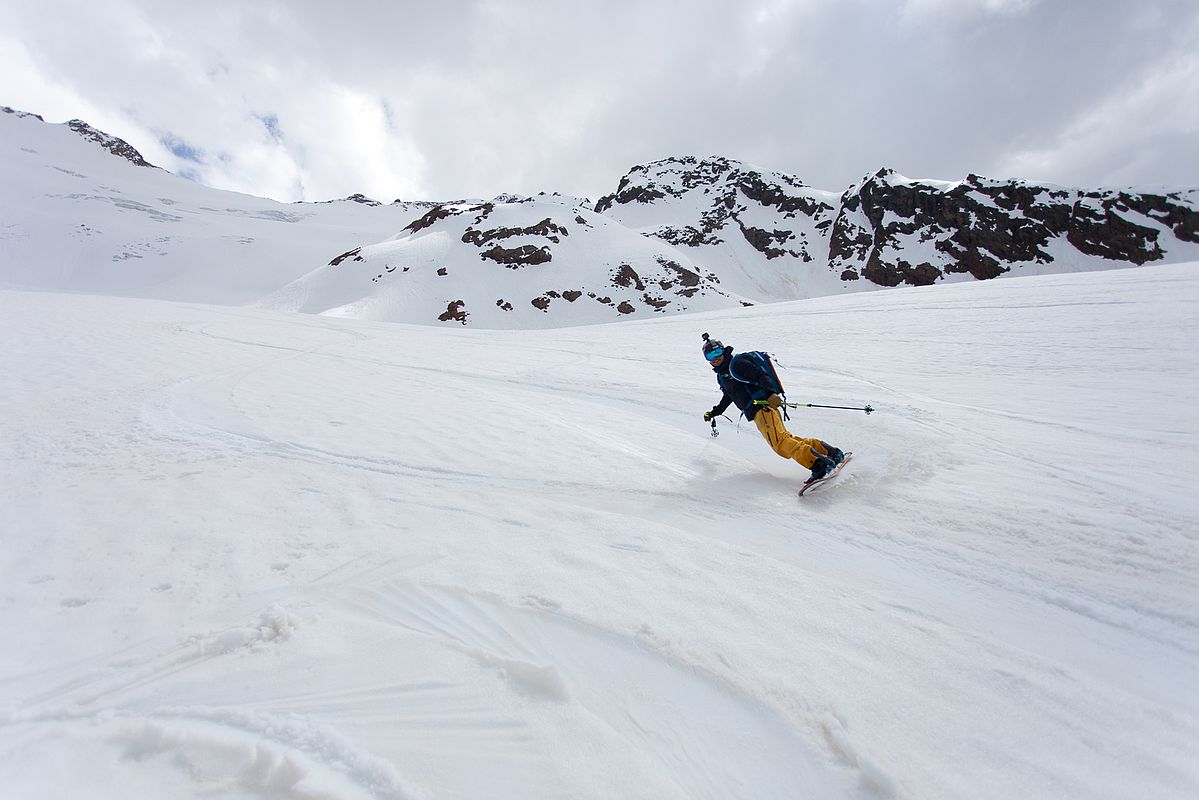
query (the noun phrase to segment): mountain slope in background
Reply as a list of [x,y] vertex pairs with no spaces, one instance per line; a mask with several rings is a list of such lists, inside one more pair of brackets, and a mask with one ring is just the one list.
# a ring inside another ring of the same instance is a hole
[[441,205],[408,226],[399,236],[375,245],[350,250],[266,299],[263,304],[271,308],[387,321],[454,322],[490,328],[532,328],[596,322],[612,321],[629,315],[711,310],[750,304],[720,288],[720,280],[668,244],[645,237],[587,208],[530,200],[515,202]]
[[925,285],[953,277],[987,279],[1006,274],[1029,275],[1123,267],[1154,262],[1186,261],[1199,257],[1199,188],[1157,193],[1115,189],[1094,191],[1035,185],[1024,181],[993,181],[973,175],[956,184],[911,180],[884,169],[844,193],[837,218],[831,229],[828,267],[847,281],[863,279],[882,286]]
[[704,158],[672,158],[633,168],[621,181],[616,193],[599,199],[596,209],[646,234],[672,243],[722,277],[723,285],[760,302],[828,295],[850,290],[1018,275],[1077,271],[1199,259],[1199,189],[1146,191],[1120,190],[1090,191],[1016,181],[992,181],[972,175],[962,182],[912,180],[884,168],[839,195],[809,188],[794,178],[719,157]]
[[0,116],[0,172],[5,176],[0,197],[0,285],[17,288],[109,294],[238,305],[254,302],[358,242],[385,238],[427,211],[432,203],[398,203],[386,206],[351,200],[328,203],[287,204],[202,186],[148,165],[133,148],[76,120],[63,125],[46,124],[39,117],[6,109]]
[[760,170],[719,156],[703,160],[688,157],[668,159],[633,168],[620,182],[616,192],[597,201],[596,210],[644,234],[671,243],[720,275],[724,286],[761,302],[766,302],[837,293],[846,287],[827,267],[829,230],[837,213],[837,195],[807,187],[792,176]]
[[0,168],[7,178],[0,199],[0,285],[268,307],[421,324],[505,328],[566,326],[688,311],[700,311],[907,285],[1199,260],[1199,191],[1081,190],[970,177],[958,183],[912,180],[883,169],[840,194],[809,188],[795,178],[724,158],[671,158],[632,168],[613,193],[595,202],[554,194],[478,201],[380,203],[358,195],[334,202],[288,204],[207,188],[152,167],[128,144],[76,120],[58,126],[6,107],[0,117]]

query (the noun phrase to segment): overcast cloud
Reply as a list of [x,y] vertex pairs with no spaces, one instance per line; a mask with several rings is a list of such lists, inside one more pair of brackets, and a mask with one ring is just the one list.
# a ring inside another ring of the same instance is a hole
[[723,155],[794,175],[810,185],[836,191],[885,165],[911,177],[957,180],[971,172],[997,178],[1020,177],[1077,186],[1162,184],[1199,186],[1199,2],[1189,0],[668,0],[414,2],[351,0],[272,0],[229,2],[5,0],[0,6],[0,102],[59,123],[76,116],[133,144],[152,162],[206,184],[284,200],[322,200],[360,192],[379,199],[445,199],[554,191],[593,198],[612,191],[630,166],[674,155]]

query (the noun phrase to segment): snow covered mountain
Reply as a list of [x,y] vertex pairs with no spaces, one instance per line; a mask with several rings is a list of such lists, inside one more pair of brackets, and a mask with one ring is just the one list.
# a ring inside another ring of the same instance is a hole
[[244,305],[389,321],[494,328],[557,327],[735,307],[895,286],[1199,260],[1199,191],[1088,191],[969,177],[958,183],[912,180],[883,169],[840,194],[811,188],[794,177],[723,158],[672,158],[632,168],[613,193],[596,202],[555,194],[446,202],[414,201],[384,204],[358,194],[333,202],[287,204],[203,187],[153,167],[129,144],[78,121],[50,126],[35,116],[5,108],[0,117],[0,166],[6,177],[0,197],[0,285]]
[[1199,188],[1173,191],[1085,190],[1036,185],[1023,181],[992,181],[972,175],[958,183],[908,179],[884,168],[839,195],[806,187],[792,176],[769,172],[720,157],[700,158],[670,158],[634,168],[621,181],[616,193],[600,198],[596,209],[648,235],[673,243],[721,278],[723,286],[762,302],[828,295],[851,290],[1012,275],[1041,274],[1194,260],[1199,258]]
[[863,279],[882,286],[925,285],[955,277],[988,279],[1004,275],[1044,274],[1199,259],[1199,189],[1155,192],[1111,189],[1091,191],[1017,181],[1000,182],[971,175],[958,184],[911,180],[883,169],[845,192],[830,237],[828,268],[849,282]]
[[288,204],[205,187],[149,165],[135,148],[76,119],[63,125],[48,124],[36,116],[4,108],[0,116],[0,174],[4,174],[0,198],[0,286],[106,294],[240,305],[254,302],[358,242],[383,239],[426,212],[434,204],[397,202],[386,206],[357,196],[329,203]]
[[722,285],[761,302],[766,302],[836,293],[846,287],[827,267],[829,230],[837,214],[838,198],[834,193],[808,188],[792,176],[759,170],[719,156],[702,160],[689,157],[667,159],[631,169],[620,181],[616,193],[600,198],[595,209],[646,235],[671,243],[720,276]]
[[635,314],[712,310],[751,304],[722,289],[717,278],[667,243],[652,240],[586,208],[530,199],[504,203],[444,204],[433,209],[388,241],[348,251],[264,300],[263,305],[279,309],[387,321],[441,321],[492,328],[529,328],[611,321]]

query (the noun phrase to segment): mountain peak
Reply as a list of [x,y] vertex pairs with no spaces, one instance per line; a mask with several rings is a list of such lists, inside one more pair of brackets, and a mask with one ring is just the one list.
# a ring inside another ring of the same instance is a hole
[[113,154],[129,161],[137,166],[154,168],[158,168],[144,159],[138,150],[124,140],[106,133],[97,129],[80,119],[73,119],[65,123],[71,130],[83,137],[95,142]]
[[18,118],[31,118],[43,122],[45,121],[40,115],[22,111],[6,106],[0,106],[0,112],[14,115]]

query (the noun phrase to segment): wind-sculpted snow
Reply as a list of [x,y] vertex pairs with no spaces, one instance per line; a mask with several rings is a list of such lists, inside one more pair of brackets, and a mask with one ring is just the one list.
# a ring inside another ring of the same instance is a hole
[[[700,327],[680,316],[553,331],[477,331],[83,295],[0,291],[6,409],[0,417],[0,604],[0,781],[6,797],[189,798],[753,798],[1056,800],[1067,798],[1189,800],[1199,794],[1199,614],[1194,395],[1199,388],[1199,271],[1187,264],[919,288],[709,312]],[[788,426],[856,452],[839,481],[800,501],[794,494],[805,470],[772,454],[752,426],[721,417],[715,439],[700,416],[719,395],[698,347],[703,329],[738,348],[775,351],[793,401],[875,407],[875,414],[796,408]],[[506,225],[500,206],[476,226],[477,211],[455,215],[482,235]],[[544,233],[572,242],[581,231],[553,213]],[[350,256],[328,272],[366,266]]]

